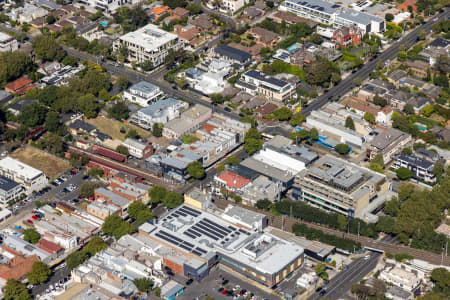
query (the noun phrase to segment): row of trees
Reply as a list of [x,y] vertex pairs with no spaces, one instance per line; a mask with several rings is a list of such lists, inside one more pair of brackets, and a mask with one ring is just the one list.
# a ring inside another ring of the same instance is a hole
[[71,270],[75,268],[81,264],[85,261],[90,257],[103,250],[109,246],[101,237],[95,236],[90,239],[90,240],[81,250],[74,252],[67,256],[66,261],[66,265],[69,270]]
[[292,230],[296,235],[304,237],[309,240],[317,240],[324,243],[332,245],[340,249],[345,250],[351,252],[356,251],[361,249],[361,244],[354,241],[350,239],[338,237],[333,235],[326,234],[320,230],[313,229],[308,227],[304,224],[297,223],[292,226]]
[[359,227],[359,234],[365,236],[376,238],[378,235],[374,224],[368,224],[362,220],[348,218],[341,214],[326,212],[320,209],[311,206],[301,201],[286,201],[275,202],[274,207],[276,211],[282,214],[289,215],[291,212],[291,207],[293,217],[309,222],[323,225],[331,228],[349,232],[354,234],[358,234],[358,225]]
[[381,231],[396,235],[403,244],[419,249],[428,250],[440,253],[448,240],[444,235],[436,233],[434,230],[440,224],[443,217],[443,212],[450,207],[450,176],[447,174],[442,177],[441,184],[434,186],[432,190],[424,190],[418,189],[410,184],[404,184],[400,186],[398,196],[386,202],[384,212],[390,217],[381,218],[377,225],[379,231]]
[[183,196],[179,193],[167,190],[167,189],[161,186],[154,186],[150,191],[150,202],[154,204],[155,204],[161,203],[168,208],[174,208],[182,204],[183,202]]

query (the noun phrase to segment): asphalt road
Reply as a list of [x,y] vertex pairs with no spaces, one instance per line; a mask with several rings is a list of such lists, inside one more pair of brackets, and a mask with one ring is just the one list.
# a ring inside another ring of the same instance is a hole
[[37,285],[32,288],[31,293],[34,299],[36,299],[36,296],[45,294],[45,290],[51,285],[55,286],[55,283],[60,282],[58,281],[62,280],[68,276],[71,272],[68,268],[64,267],[65,268],[60,268],[55,271],[49,278],[47,282]]
[[378,261],[378,258],[382,255],[379,253],[369,252],[370,257],[368,260],[364,260],[364,258],[360,258],[356,260],[349,265],[347,269],[340,272],[332,279],[331,279],[326,287],[326,293],[320,296],[320,292],[316,292],[309,297],[308,300],[318,300],[324,298],[331,300],[336,300],[344,296],[351,287],[351,285],[358,282],[365,277],[368,273],[374,269]]
[[355,78],[359,78],[362,80],[367,79],[369,75],[376,67],[379,61],[384,62],[391,60],[397,57],[400,45],[404,45],[409,48],[417,41],[418,32],[422,30],[426,31],[427,33],[431,30],[431,26],[439,20],[445,20],[449,13],[449,11],[445,11],[435,16],[426,23],[419,27],[418,27],[384,51],[375,59],[368,62],[360,69],[356,72],[351,74],[345,79],[312,102],[309,106],[308,106],[301,110],[304,115],[308,115],[311,111],[319,109],[332,99],[334,96],[340,97],[349,92],[354,86],[353,82]]
[[[172,87],[172,85],[164,81],[158,81],[155,75],[152,74],[148,75],[129,69],[123,66],[117,66],[107,62],[98,61],[96,56],[65,46],[63,46],[64,50],[70,55],[82,60],[90,60],[94,62],[97,62],[111,74],[118,76],[124,76],[128,78],[130,82],[135,83],[144,80],[156,85],[166,94],[172,97],[184,100],[192,104],[201,104],[211,108],[214,112],[218,112],[222,114],[235,119],[239,118],[238,114],[226,111],[225,109],[219,106],[215,106],[210,102],[200,99],[201,96],[196,94],[179,90]],[[154,72],[159,74],[163,70],[158,70]]]

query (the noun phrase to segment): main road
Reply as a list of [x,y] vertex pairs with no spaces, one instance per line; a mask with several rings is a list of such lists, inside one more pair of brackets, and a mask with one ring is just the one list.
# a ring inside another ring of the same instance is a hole
[[335,97],[341,97],[350,91],[354,86],[354,79],[359,78],[362,80],[366,79],[375,68],[380,61],[384,63],[397,57],[400,45],[403,45],[409,48],[418,40],[418,32],[423,30],[428,33],[430,31],[433,24],[441,20],[445,20],[448,16],[449,11],[445,9],[445,11],[435,16],[424,24],[415,29],[381,53],[377,58],[372,60],[367,63],[360,69],[357,72],[353,73],[322,95],[317,98],[309,105],[302,110],[303,115],[309,115],[311,111],[319,109]]
[[[71,56],[75,57],[81,60],[89,60],[96,62],[108,71],[110,74],[118,76],[123,76],[128,78],[130,82],[135,83],[144,80],[160,87],[163,92],[168,95],[175,98],[182,99],[192,104],[200,104],[212,108],[213,112],[218,112],[232,118],[237,119],[239,118],[238,114],[226,111],[223,107],[213,105],[213,103],[202,99],[198,94],[181,91],[176,88],[165,81],[161,81],[157,80],[158,76],[151,74],[144,74],[134,70],[129,69],[123,66],[117,66],[109,62],[99,61],[97,56],[85,52],[79,51],[70,47],[63,46],[64,50]],[[158,69],[153,72],[160,75],[165,69]]]
[[348,268],[340,272],[333,278],[329,281],[328,285],[324,289],[325,293],[321,295],[320,292],[316,292],[311,295],[307,300],[318,300],[324,298],[331,300],[335,300],[339,299],[344,296],[354,283],[357,283],[373,270],[377,264],[378,260],[381,255],[380,253],[370,252],[368,259],[360,258],[356,260],[346,267]]

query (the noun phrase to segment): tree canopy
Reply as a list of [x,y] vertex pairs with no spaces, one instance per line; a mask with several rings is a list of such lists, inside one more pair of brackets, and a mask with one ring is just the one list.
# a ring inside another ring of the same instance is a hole
[[65,53],[61,46],[59,45],[54,37],[50,35],[43,34],[39,35],[33,39],[32,44],[33,50],[36,54],[38,58],[44,61],[51,61],[56,60],[60,61],[65,57]]
[[258,151],[262,148],[263,142],[261,135],[256,129],[252,128],[251,127],[245,135],[244,140],[244,149],[249,155],[253,154]]
[[79,193],[82,197],[86,198],[93,197],[94,195],[95,189],[99,187],[98,183],[91,181],[86,181],[82,183],[81,184],[79,188]]
[[109,216],[104,220],[104,222],[102,226],[102,231],[106,234],[112,236],[114,236],[116,240],[120,239],[123,235],[134,233],[136,229],[133,225],[123,220],[119,215],[114,214]]
[[31,300],[32,298],[27,289],[25,285],[14,279],[9,279],[4,287],[4,296],[5,300]]
[[344,144],[337,144],[334,148],[339,154],[344,155],[348,153],[350,149],[350,147],[348,145]]
[[143,203],[139,201],[134,201],[129,205],[128,210],[128,214],[132,219],[136,220],[137,224],[140,225],[150,220],[154,217],[153,213],[150,210],[148,206]]
[[40,261],[37,261],[33,263],[31,271],[27,274],[27,276],[29,283],[34,285],[42,283],[47,281],[48,277],[50,276],[52,272],[48,265]]
[[25,229],[23,239],[28,242],[34,244],[35,244],[39,241],[41,237],[39,233],[34,229]]
[[202,164],[198,161],[194,161],[189,164],[187,168],[187,172],[194,178],[196,179],[200,179],[204,177],[205,175],[205,171]]

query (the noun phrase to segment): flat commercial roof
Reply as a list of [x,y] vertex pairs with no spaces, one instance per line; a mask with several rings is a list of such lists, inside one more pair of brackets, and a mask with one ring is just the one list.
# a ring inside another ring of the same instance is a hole
[[377,22],[383,22],[384,20],[382,18],[362,12],[353,9],[347,8],[342,8],[337,16],[357,23],[367,25],[371,23],[372,21]]
[[19,176],[23,176],[23,177],[28,179],[33,178],[35,178],[43,174],[43,172],[30,166],[10,157],[3,158],[5,159],[0,160],[0,169],[8,170],[10,172],[14,173]]
[[287,172],[266,164],[260,161],[253,158],[254,157],[250,157],[241,162],[243,166],[253,170],[259,173],[268,177],[273,178],[280,181],[284,183],[288,182],[294,178],[294,175],[290,174]]
[[393,128],[390,128],[386,130],[377,135],[372,141],[372,146],[382,151],[383,150],[387,147],[393,143],[397,143],[401,137],[403,139],[408,137],[408,134],[404,133],[401,131],[397,129]]
[[248,70],[244,75],[255,78],[256,79],[260,81],[262,81],[278,87],[281,88],[282,88],[287,85],[289,85],[290,84],[284,81],[268,75],[260,71],[254,70]]
[[303,248],[295,244],[276,237],[268,233],[255,232],[240,228],[212,214],[183,205],[165,214],[155,226],[142,225],[139,229],[152,237],[170,246],[206,259],[213,253],[231,258],[241,264],[265,273],[273,274],[279,271],[303,254]]
[[152,24],[149,24],[133,32],[128,33],[120,37],[121,40],[137,45],[144,48],[146,52],[160,51],[159,48],[173,40],[178,39],[177,35],[167,32],[163,30]]

